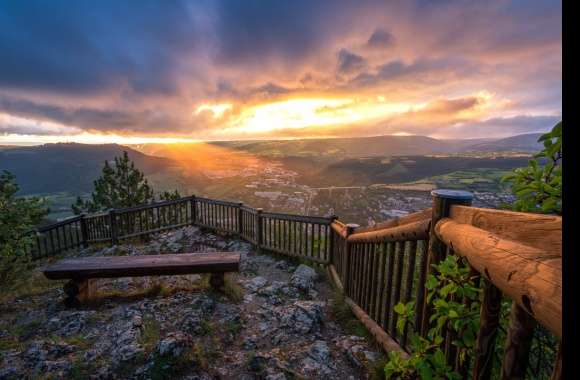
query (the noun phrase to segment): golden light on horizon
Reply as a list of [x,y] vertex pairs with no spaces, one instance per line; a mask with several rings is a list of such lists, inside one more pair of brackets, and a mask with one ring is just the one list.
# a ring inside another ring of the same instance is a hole
[[224,131],[228,132],[237,131],[244,133],[255,133],[272,132],[278,130],[299,129],[311,127],[338,126],[373,121],[399,113],[407,112],[413,106],[408,103],[390,103],[385,101],[384,96],[365,99],[341,98],[296,98],[253,106],[242,111],[239,116],[230,121]]
[[195,115],[197,115],[204,111],[208,110],[209,111],[213,114],[213,118],[218,118],[222,116],[226,111],[231,110],[233,106],[231,103],[211,104],[209,104],[205,103],[196,108]]
[[344,129],[377,125],[381,123],[399,122],[399,128],[390,131],[391,134],[418,134],[412,130],[416,125],[436,122],[457,125],[479,119],[485,119],[486,115],[503,113],[509,109],[510,99],[497,97],[495,93],[484,90],[480,90],[468,96],[448,99],[441,98],[416,100],[412,102],[398,102],[387,99],[384,95],[346,96],[342,97],[329,94],[310,97],[304,96],[284,99],[256,104],[236,104],[228,102],[216,103],[205,102],[198,105],[193,115],[208,112],[209,119],[191,120],[191,130],[182,130],[179,134],[137,135],[110,133],[95,131],[84,131],[78,126],[45,121],[40,122],[30,119],[0,113],[0,119],[12,125],[26,127],[31,131],[27,134],[0,133],[0,143],[9,144],[24,144],[66,142],[93,144],[115,143],[119,144],[176,143],[187,143],[212,140],[232,140],[248,138],[272,138],[277,139],[319,137],[339,137]]
[[202,140],[185,138],[165,137],[128,136],[122,136],[115,134],[103,134],[83,132],[84,133],[65,136],[60,135],[48,136],[10,134],[0,135],[0,144],[3,143],[13,144],[14,143],[28,145],[28,144],[61,143],[66,143],[70,142],[86,144],[109,144],[132,145],[139,144],[162,143],[166,144],[179,143],[195,143]]

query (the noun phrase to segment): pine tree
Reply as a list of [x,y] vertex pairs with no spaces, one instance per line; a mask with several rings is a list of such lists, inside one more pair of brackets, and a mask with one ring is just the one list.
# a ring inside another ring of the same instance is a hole
[[32,236],[30,232],[48,213],[49,211],[44,200],[36,197],[22,197],[16,196],[19,189],[14,175],[7,171],[3,171],[0,175],[0,285],[3,286],[12,281],[21,274],[20,270],[22,266],[26,261],[26,254],[28,249],[32,244]]
[[122,208],[135,206],[145,204],[154,200],[153,191],[141,171],[135,167],[134,163],[130,160],[126,151],[124,151],[122,157],[115,157],[115,163],[113,168],[106,160],[101,175],[94,183],[94,190],[91,195],[91,199],[83,201],[79,196],[75,203],[71,206],[74,213],[79,214],[83,212],[93,212],[102,211],[114,208]]
[[181,195],[178,191],[179,190],[174,190],[173,192],[167,191],[163,191],[163,192],[159,194],[159,199],[163,201],[176,200],[177,200],[183,197]]

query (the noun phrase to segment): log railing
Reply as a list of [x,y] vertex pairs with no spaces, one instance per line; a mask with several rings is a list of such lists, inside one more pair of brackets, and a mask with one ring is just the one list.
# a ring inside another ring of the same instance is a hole
[[[562,217],[477,208],[470,207],[471,193],[437,190],[433,194],[433,207],[407,216],[364,228],[342,222],[335,217],[316,217],[267,212],[237,203],[192,196],[175,200],[95,214],[78,216],[37,230],[31,254],[33,258],[47,257],[95,243],[115,244],[124,240],[189,225],[193,225],[238,236],[254,245],[258,251],[268,251],[302,259],[327,266],[334,282],[343,292],[354,313],[387,351],[397,350],[405,357],[410,352],[409,339],[411,334],[426,335],[433,306],[426,302],[425,282],[434,265],[450,254],[465,257],[481,285],[482,291],[479,334],[477,338],[475,354],[466,367],[458,368],[457,351],[451,343],[457,337],[449,333],[444,343],[447,362],[466,377],[469,371],[473,379],[488,379],[499,365],[502,378],[525,378],[534,332],[538,325],[550,332],[558,341],[562,336]],[[393,310],[397,303],[415,301],[415,319],[412,327],[400,332],[396,328],[398,315]],[[507,297],[513,301],[505,342],[498,342],[501,302]],[[551,378],[561,378],[561,342]],[[501,367],[495,357],[502,351]]]
[[116,244],[125,240],[190,225],[194,225],[212,230],[236,235],[255,245],[260,249],[296,257],[320,264],[328,264],[331,254],[331,235],[330,224],[334,218],[296,215],[266,212],[248,207],[239,202],[232,202],[192,196],[174,200],[154,203],[130,208],[116,209],[97,214],[77,216],[37,230],[35,234],[35,243],[31,249],[31,255],[34,259],[56,255],[69,250],[84,247],[94,243],[105,243]]

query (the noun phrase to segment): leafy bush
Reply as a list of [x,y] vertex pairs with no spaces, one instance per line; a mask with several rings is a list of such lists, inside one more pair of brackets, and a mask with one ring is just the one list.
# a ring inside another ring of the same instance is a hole
[[[502,181],[512,183],[512,190],[517,199],[512,206],[514,210],[518,211],[548,213],[555,213],[561,215],[562,209],[562,121],[555,125],[551,131],[541,136],[538,141],[543,142],[544,148],[529,161],[528,167],[515,169],[513,172],[503,177]],[[539,159],[541,159],[546,163],[542,165]]]
[[6,170],[0,176],[0,285],[7,283],[18,273],[14,270],[26,259],[26,254],[33,241],[33,235],[29,232],[48,214],[48,210],[45,206],[44,201],[39,198],[33,197],[26,198],[15,196],[19,189],[15,180],[15,176]]
[[[458,336],[450,343],[459,349],[459,365],[464,366],[472,355],[479,326],[480,290],[475,283],[475,279],[471,276],[469,266],[456,256],[450,255],[434,267],[436,272],[428,276],[425,285],[428,291],[427,300],[434,307],[426,337],[415,334],[410,337],[410,344],[412,353],[408,359],[403,359],[398,352],[389,352],[389,361],[384,367],[386,379],[414,379],[418,377],[422,379],[460,379],[461,375],[448,365],[442,345],[448,331],[454,333]],[[402,333],[406,325],[414,325],[414,302],[406,303],[398,303],[394,310],[399,316],[397,323],[397,329]]]

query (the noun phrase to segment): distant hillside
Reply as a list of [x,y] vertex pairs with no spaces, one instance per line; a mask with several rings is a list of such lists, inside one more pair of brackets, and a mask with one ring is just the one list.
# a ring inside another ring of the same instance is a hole
[[91,191],[94,180],[99,176],[105,160],[113,160],[115,156],[120,156],[125,149],[128,153],[130,158],[135,162],[136,166],[146,174],[156,173],[174,164],[170,159],[150,156],[121,145],[113,144],[93,145],[69,143],[59,143],[28,147],[15,147],[11,149],[0,150],[0,168],[5,169],[16,175],[22,194],[59,192],[66,191],[75,193]]
[[[428,177],[446,174],[462,170],[471,170],[485,168],[500,170],[510,170],[517,167],[521,167],[527,165],[528,157],[501,157],[491,158],[457,157],[401,156],[392,158],[384,158],[376,157],[370,158],[348,159],[342,160],[324,167],[319,170],[303,171],[302,182],[314,187],[323,186],[364,186],[374,184],[381,184],[398,183],[414,181]],[[307,163],[302,161],[302,166],[307,167]],[[316,167],[312,162],[310,167]],[[296,166],[291,168],[296,170]]]
[[257,155],[275,157],[293,156],[300,157],[316,157],[320,158],[329,157],[353,158],[360,157],[445,154],[458,153],[469,151],[482,151],[486,152],[495,151],[536,151],[538,146],[536,142],[538,134],[515,136],[503,139],[448,139],[437,139],[424,136],[385,136],[317,139],[287,140],[253,141],[215,142],[210,143],[221,147],[249,152]]
[[506,138],[475,144],[467,147],[467,150],[471,151],[490,152],[505,152],[509,151],[528,152],[536,152],[541,150],[542,144],[537,141],[543,133],[533,133],[531,134],[525,134],[513,136]]
[[351,157],[397,155],[408,155],[412,154],[421,155],[447,152],[454,148],[444,141],[422,136],[379,136],[375,137],[338,138],[266,141],[213,142],[213,144],[228,148],[238,149],[259,155],[274,157],[289,156],[306,157],[310,156],[321,157]]

